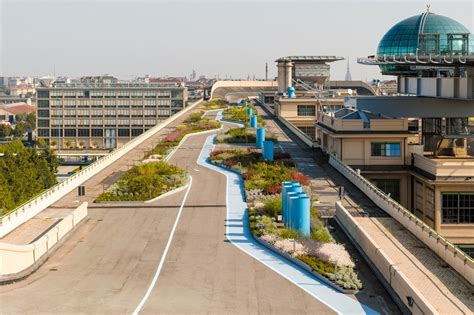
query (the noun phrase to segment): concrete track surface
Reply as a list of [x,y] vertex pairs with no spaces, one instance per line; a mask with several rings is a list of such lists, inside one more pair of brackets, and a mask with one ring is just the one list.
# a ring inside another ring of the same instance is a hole
[[[169,250],[158,280],[140,312],[146,314],[253,314],[257,313],[300,314],[327,314],[335,312],[228,242],[225,235],[226,208],[225,203],[226,181],[225,176],[195,164],[207,135],[197,135],[187,139],[169,162],[188,169],[193,180]],[[21,313],[104,313],[115,314],[132,313],[143,298],[160,262],[186,191],[183,191],[160,200],[157,204],[140,205],[95,206],[89,209],[89,218],[39,270],[23,281],[0,287],[0,314]]]

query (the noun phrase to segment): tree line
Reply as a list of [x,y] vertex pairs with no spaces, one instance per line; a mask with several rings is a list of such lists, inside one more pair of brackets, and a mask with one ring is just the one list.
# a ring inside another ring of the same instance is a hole
[[59,159],[51,149],[40,150],[25,147],[21,141],[16,140],[5,144],[0,144],[0,153],[4,153],[0,158],[0,213],[4,214],[7,213],[41,192],[57,183],[55,174],[59,165]]

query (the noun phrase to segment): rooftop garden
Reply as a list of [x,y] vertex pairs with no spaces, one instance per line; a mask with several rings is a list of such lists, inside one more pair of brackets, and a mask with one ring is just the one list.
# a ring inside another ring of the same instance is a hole
[[257,116],[257,121],[259,124],[263,124],[263,122],[262,117],[258,115],[257,114],[257,111],[253,105],[249,104],[248,106],[235,106],[229,107],[223,112],[223,116],[224,120],[230,121],[241,122],[247,124],[248,124],[249,117],[246,112],[247,108],[251,108],[253,112],[253,116],[254,115],[257,115]]
[[[227,130],[224,134],[220,134],[217,139],[217,143],[230,143],[228,144],[237,143],[255,143],[256,139],[256,134],[255,129],[246,127],[238,127]],[[266,135],[265,140],[273,141],[274,143],[278,143],[276,136],[269,132],[267,132]]]
[[125,173],[115,184],[111,186],[96,199],[96,201],[144,201],[153,199],[165,193],[184,185],[186,181],[186,175],[185,171],[164,161],[162,159],[172,151],[186,135],[203,131],[220,128],[221,124],[217,121],[202,117],[205,113],[202,111],[191,113],[188,118],[174,130],[164,137],[145,157],[146,159],[140,164],[135,166]]
[[223,109],[227,108],[229,104],[228,103],[227,101],[219,99],[214,99],[206,102],[201,105],[200,108],[206,110],[212,110]]
[[172,190],[184,185],[186,181],[186,176],[185,171],[175,166],[163,161],[157,161],[155,162],[143,163],[135,166],[125,173],[123,177],[99,196],[96,200],[99,201],[143,201],[152,199]]
[[221,123],[215,120],[207,119],[209,118],[203,118],[204,111],[200,111],[191,114],[188,118],[173,131],[166,136],[149,152],[147,156],[158,155],[162,157],[168,154],[186,135],[199,132],[208,130],[217,129],[221,127]]
[[316,200],[318,196],[311,196],[310,179],[302,173],[297,170],[289,154],[275,153],[274,161],[264,161],[258,151],[251,149],[246,150],[216,150],[210,154],[210,161],[217,165],[228,168],[240,173],[244,181],[245,192],[248,205],[248,224],[253,235],[270,244],[280,250],[305,263],[318,273],[341,288],[349,290],[358,290],[362,288],[362,284],[354,270],[355,264],[342,244],[336,243],[320,218],[315,207],[311,207],[311,237],[301,236],[297,231],[286,228],[280,220],[282,213],[281,182],[286,181],[297,181],[302,185],[303,189],[312,200]]

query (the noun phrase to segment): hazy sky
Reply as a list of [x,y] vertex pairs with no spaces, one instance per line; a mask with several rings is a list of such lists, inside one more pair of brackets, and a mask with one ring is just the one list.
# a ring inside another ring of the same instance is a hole
[[[264,78],[266,61],[269,65],[269,78],[276,75],[275,58],[291,55],[333,55],[349,57],[352,79],[370,79],[381,76],[377,67],[357,65],[356,58],[374,54],[379,41],[383,35],[392,25],[405,18],[425,12],[427,3],[431,3],[431,11],[457,20],[474,31],[474,0],[460,1],[331,1],[232,1],[228,0],[212,1],[175,1],[145,0],[137,1],[89,0],[85,1],[0,0],[0,76],[23,75],[62,75],[70,76],[95,75],[108,73],[124,79],[147,74],[154,76],[188,76],[194,68],[199,75],[226,77],[224,75],[245,78],[249,75]],[[332,63],[332,79],[343,79],[346,71],[346,61]]]

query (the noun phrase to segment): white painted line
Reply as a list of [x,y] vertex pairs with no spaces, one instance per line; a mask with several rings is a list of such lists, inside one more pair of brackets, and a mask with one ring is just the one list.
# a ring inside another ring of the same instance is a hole
[[163,266],[170,247],[173,239],[174,235],[176,229],[186,201],[190,190],[192,185],[192,176],[190,176],[190,180],[189,185],[182,202],[172,229],[170,233],[170,236],[167,243],[159,264],[151,283],[147,291],[142,299],[132,314],[136,315],[140,312],[150,295],[152,291],[155,286]]
[[207,158],[215,146],[213,143],[215,136],[209,136],[198,159],[197,163],[205,167],[216,171],[225,175],[227,179],[226,206],[227,210],[227,224],[226,229],[227,239],[235,246],[306,292],[310,295],[336,312],[340,314],[378,314],[378,312],[346,295],[339,292],[325,284],[297,266],[290,263],[285,259],[257,243],[251,235],[248,226],[245,224],[247,220],[247,205],[243,196],[243,184],[240,176],[235,173],[216,166],[208,162]]

